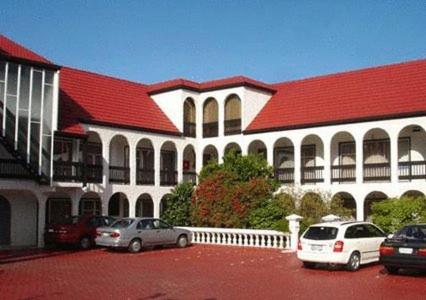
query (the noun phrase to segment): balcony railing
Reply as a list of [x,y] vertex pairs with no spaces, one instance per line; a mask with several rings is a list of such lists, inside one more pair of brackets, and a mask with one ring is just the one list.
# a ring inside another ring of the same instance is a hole
[[301,182],[302,184],[309,183],[319,183],[324,181],[323,173],[324,167],[322,166],[316,166],[314,167],[302,167],[301,170]]
[[55,181],[70,182],[79,182],[83,181],[83,164],[79,162],[59,161],[54,161],[54,171],[53,178]]
[[153,169],[138,169],[136,175],[136,180],[138,185],[153,185],[155,181],[155,173]]
[[350,182],[355,182],[356,180],[356,165],[339,165],[331,166],[331,182],[345,183]]
[[85,171],[86,181],[90,183],[102,183],[103,177],[103,166],[101,165],[86,165],[85,167]]
[[218,135],[218,122],[212,122],[210,123],[204,123],[203,126],[203,137],[217,137]]
[[410,161],[408,162],[399,162],[399,169],[398,167],[399,175],[399,179],[402,180],[426,179],[426,161]]
[[114,166],[110,166],[109,169],[109,182],[112,183],[129,184],[130,182],[130,168],[128,167]]
[[276,168],[274,172],[275,178],[277,180],[281,183],[287,184],[292,183],[294,183],[294,168]]
[[192,171],[184,171],[183,174],[183,181],[185,182],[189,182],[195,184],[196,184],[197,175],[196,172]]
[[187,137],[196,137],[196,123],[186,122],[184,122],[184,136]]
[[12,159],[0,159],[0,178],[31,178],[31,176],[25,168],[19,161]]
[[225,135],[229,135],[240,134],[241,132],[241,119],[235,119],[231,120],[225,120],[224,124],[225,126],[224,133]]
[[177,171],[171,170],[172,171],[167,170],[164,170],[160,171],[160,185],[165,186],[173,186],[177,184]]
[[363,175],[364,181],[390,181],[391,177],[391,172],[390,163],[375,163],[373,164],[364,164],[364,168]]

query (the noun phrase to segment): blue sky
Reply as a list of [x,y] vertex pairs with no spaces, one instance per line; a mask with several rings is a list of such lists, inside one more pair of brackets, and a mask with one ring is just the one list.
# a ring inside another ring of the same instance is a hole
[[426,1],[253,1],[75,1],[32,1],[2,0],[0,11],[0,32],[21,43],[61,65],[71,66],[141,82],[150,83],[181,77],[197,81],[202,81],[236,75],[244,75],[268,82],[276,82],[372,66],[422,58],[426,58]]

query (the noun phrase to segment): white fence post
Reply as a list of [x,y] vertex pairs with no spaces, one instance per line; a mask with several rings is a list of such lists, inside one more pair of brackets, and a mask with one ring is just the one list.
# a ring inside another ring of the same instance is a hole
[[297,249],[297,245],[299,237],[300,222],[303,218],[301,216],[294,214],[288,216],[285,218],[289,221],[290,239],[290,248],[291,250],[296,251]]

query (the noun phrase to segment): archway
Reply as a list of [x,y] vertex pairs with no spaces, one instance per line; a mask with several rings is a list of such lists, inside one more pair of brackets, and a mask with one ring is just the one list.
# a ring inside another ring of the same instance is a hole
[[399,133],[398,140],[398,162],[399,180],[407,181],[418,180],[422,180],[426,179],[426,132],[421,126],[415,125],[405,126]]
[[117,135],[110,141],[110,155],[109,178],[109,183],[127,184],[131,183],[130,182],[129,157],[129,145],[126,138],[121,135]]
[[209,98],[204,102],[203,111],[203,137],[217,137],[218,135],[218,104],[215,98]]
[[275,177],[279,182],[284,183],[294,183],[294,147],[292,141],[289,139],[284,137],[277,140],[274,144],[274,173]]
[[61,193],[54,193],[49,196],[46,203],[46,215],[45,219],[47,224],[58,224],[63,223],[71,217],[72,211],[72,201],[68,194]]
[[367,221],[372,221],[371,216],[371,214],[372,204],[376,202],[382,201],[387,199],[388,197],[387,195],[381,192],[377,191],[373,191],[367,195],[364,201],[364,219]]
[[343,219],[354,220],[356,220],[356,202],[352,195],[350,193],[344,192],[339,192],[334,195],[331,200],[332,201],[331,205],[331,209],[332,213],[339,216]]
[[225,108],[224,131],[224,135],[232,135],[241,133],[241,101],[238,96],[234,94],[229,96],[225,101]]
[[161,218],[164,212],[167,208],[167,203],[168,199],[170,196],[170,194],[166,194],[161,198],[160,205],[160,216]]
[[79,215],[101,215],[102,213],[102,203],[100,198],[99,195],[93,192],[88,192],[83,195],[80,200],[79,205]]
[[151,140],[144,138],[139,141],[136,148],[136,169],[137,167],[136,175],[137,173],[136,180],[137,184],[144,185],[153,185],[155,181],[154,155],[154,148]]
[[167,186],[172,186],[177,184],[177,152],[175,144],[170,141],[168,141],[163,144],[161,148],[160,163],[160,185]]
[[90,131],[86,134],[88,134],[86,150],[86,176],[87,182],[96,183],[102,183],[103,171],[103,163],[102,142],[100,136],[95,132]]
[[355,139],[350,133],[346,132],[337,132],[333,137],[331,141],[330,149],[331,161],[331,182],[345,183],[346,182],[356,182],[356,152]]
[[209,162],[213,162],[218,163],[218,152],[215,146],[211,145],[209,145],[205,147],[203,153],[203,166],[207,165]]
[[248,154],[257,155],[261,156],[262,157],[266,160],[267,158],[267,149],[265,143],[259,140],[255,140],[250,143],[248,147]]
[[228,144],[225,147],[224,151],[224,155],[227,155],[232,149],[237,155],[241,155],[242,151],[241,153],[241,149],[240,146],[236,143],[232,142]]
[[324,181],[323,170],[324,172],[324,146],[322,141],[320,137],[314,134],[306,136],[302,141],[301,150],[301,184],[310,183],[318,183]]
[[425,194],[423,192],[416,190],[410,190],[408,191],[407,191],[401,195],[401,197],[414,198],[425,198]]
[[136,203],[136,217],[153,217],[154,215],[154,206],[153,201],[150,195],[145,193],[145,194],[140,195]]
[[191,145],[187,145],[184,150],[183,155],[183,181],[186,182],[190,182],[194,184],[196,184],[196,154],[193,146]]
[[9,201],[5,198],[1,196],[0,197],[0,246],[6,246],[11,244],[11,207]]
[[184,130],[183,132],[185,137],[196,137],[196,109],[193,98],[188,97],[185,101],[184,104],[184,121],[183,119],[184,125]]
[[376,182],[385,181],[390,181],[391,177],[390,154],[390,141],[389,136],[385,130],[379,128],[375,128],[370,130],[364,135],[363,144],[363,177],[364,181],[372,181]]
[[125,194],[120,192],[117,192],[111,196],[108,206],[108,215],[110,216],[117,217],[121,218],[130,216],[129,215],[129,202]]

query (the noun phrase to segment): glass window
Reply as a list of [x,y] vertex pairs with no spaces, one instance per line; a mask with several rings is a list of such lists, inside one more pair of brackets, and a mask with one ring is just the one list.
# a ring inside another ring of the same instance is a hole
[[395,232],[394,238],[399,239],[415,239],[419,240],[426,241],[426,225],[417,225],[415,226],[408,226],[404,227],[396,233]]
[[338,232],[338,228],[334,227],[330,227],[322,226],[321,227],[317,226],[311,226],[306,232],[303,237],[306,239],[315,240],[332,240],[336,238]]
[[5,79],[5,70],[6,62],[4,61],[0,61],[0,81],[4,81]]
[[355,144],[355,142],[345,142],[339,144],[339,148],[340,154],[339,152],[340,165],[352,165],[356,163]]
[[42,73],[39,71],[33,71],[33,81],[32,92],[31,117],[32,121],[35,121],[40,122],[41,108],[42,86]]
[[169,229],[170,227],[171,226],[166,223],[160,220],[156,219],[157,220],[153,220],[153,224],[155,229]]
[[147,219],[143,220],[142,220],[138,223],[137,228],[137,229],[142,230],[149,230],[154,228],[154,227],[151,220]]
[[383,237],[386,235],[383,232],[376,227],[372,225],[368,224],[363,226],[367,227],[366,228],[368,237]]
[[126,228],[130,226],[134,221],[134,219],[133,219],[125,218],[127,219],[122,219],[115,222],[110,226],[113,228]]
[[10,95],[17,95],[17,91],[18,73],[18,65],[14,63],[9,63],[8,65],[8,69],[7,88],[7,93]]
[[275,161],[276,159],[275,166],[278,168],[293,168],[294,166],[294,151],[293,147],[283,147],[279,148],[276,148]]
[[313,167],[317,164],[315,162],[316,156],[316,149],[315,145],[302,145],[301,150],[302,166],[305,167]]

